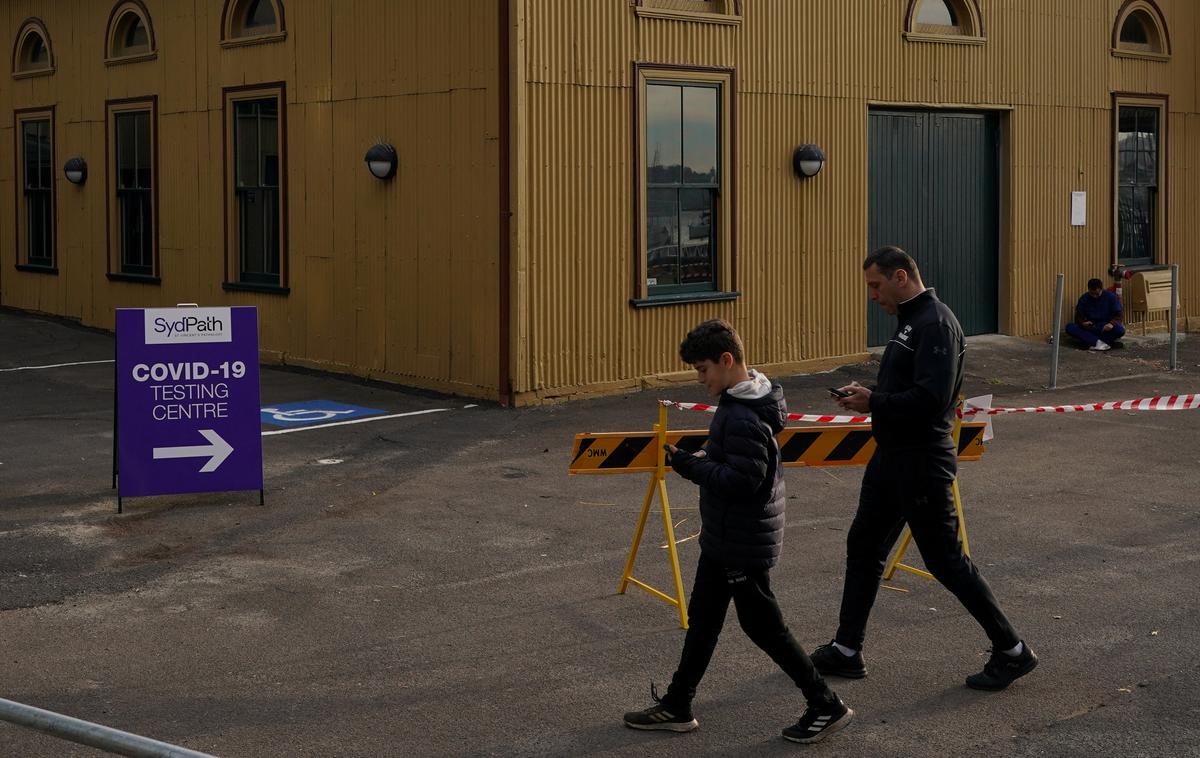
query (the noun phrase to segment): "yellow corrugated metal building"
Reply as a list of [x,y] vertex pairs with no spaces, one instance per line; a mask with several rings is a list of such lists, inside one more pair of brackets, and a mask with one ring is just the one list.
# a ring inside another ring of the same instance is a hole
[[1135,268],[1180,263],[1182,313],[1192,313],[1200,286],[1200,222],[1191,210],[1200,194],[1200,107],[1198,101],[1200,8],[1188,0],[393,0],[3,0],[0,29],[12,42],[11,75],[0,81],[0,145],[0,207],[0,306],[52,314],[112,329],[115,308],[197,303],[259,306],[264,359],[520,404],[629,388],[683,375],[675,350],[682,333],[704,317],[725,316],[745,334],[750,360],[779,373],[860,357],[886,325],[869,314],[859,264],[869,247],[891,241],[907,246],[971,331],[1042,336],[1050,328],[1054,274],[1064,272],[1070,293],[1118,263]]

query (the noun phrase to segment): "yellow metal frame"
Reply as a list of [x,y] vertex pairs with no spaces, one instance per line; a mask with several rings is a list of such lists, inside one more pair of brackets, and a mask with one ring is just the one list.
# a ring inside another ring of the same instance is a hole
[[[655,597],[675,606],[678,610],[681,628],[688,629],[688,618],[685,597],[665,479],[666,465],[662,446],[666,444],[667,424],[667,407],[659,405],[659,421],[654,428],[658,450],[657,465],[650,479],[628,557],[617,594],[624,594],[629,583],[639,587]],[[660,500],[663,524],[675,588],[675,597],[671,596],[633,577],[632,573],[656,491]]]
[[[900,562],[909,546],[912,540],[911,529],[906,525],[899,545],[895,553],[887,565],[882,580],[890,580],[898,568],[931,580],[935,580],[934,576],[929,572]],[[958,521],[958,534],[963,546],[964,554],[970,558],[970,551],[958,481],[956,477],[952,484],[952,490],[955,509]],[[960,395],[952,436],[955,448],[957,451],[962,425],[962,418],[961,413],[964,402]]]
[[[618,594],[625,594],[630,584],[643,589],[652,596],[677,608],[682,629],[688,629],[688,613],[666,483],[666,460],[662,449],[668,441],[668,412],[666,406],[660,406],[658,422],[653,428],[656,450],[656,463],[650,478],[624,570],[619,585]],[[633,570],[643,538],[645,529],[656,494],[660,502],[664,530],[674,584],[674,597],[634,577]],[[901,562],[912,541],[911,529],[906,526],[897,550],[888,563],[882,578],[890,581],[898,568],[928,579],[935,579],[931,573]],[[958,521],[958,533],[965,554],[970,557],[970,550],[959,486],[957,477],[952,484],[953,501]],[[963,424],[961,415],[957,413],[952,438],[957,451]],[[573,471],[570,473],[630,473],[629,467],[607,471]],[[960,396],[957,410],[962,410],[964,400]],[[681,433],[675,432],[674,438],[678,438]]]

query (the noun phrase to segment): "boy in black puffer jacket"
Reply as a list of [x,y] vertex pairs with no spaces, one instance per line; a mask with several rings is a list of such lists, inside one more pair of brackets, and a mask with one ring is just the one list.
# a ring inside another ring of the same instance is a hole
[[700,486],[701,551],[689,606],[689,624],[680,664],[664,697],[648,709],[625,714],[624,723],[631,728],[685,732],[698,727],[690,706],[715,648],[731,599],[745,634],[786,672],[806,696],[808,706],[796,724],[783,730],[783,738],[797,742],[815,742],[847,725],[854,715],[828,687],[809,658],[790,633],[769,585],[769,571],[777,562],[781,551],[786,495],[776,434],[783,429],[787,411],[781,386],[746,366],[742,342],[733,327],[723,320],[710,320],[693,329],[679,347],[681,359],[696,368],[698,379],[712,396],[720,398],[705,447],[692,453],[667,445],[670,465],[677,473]]

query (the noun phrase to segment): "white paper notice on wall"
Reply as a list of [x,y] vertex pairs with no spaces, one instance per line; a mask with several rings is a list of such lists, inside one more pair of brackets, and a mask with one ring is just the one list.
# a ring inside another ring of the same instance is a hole
[[1073,191],[1071,194],[1071,225],[1081,227],[1086,225],[1087,209],[1087,192]]

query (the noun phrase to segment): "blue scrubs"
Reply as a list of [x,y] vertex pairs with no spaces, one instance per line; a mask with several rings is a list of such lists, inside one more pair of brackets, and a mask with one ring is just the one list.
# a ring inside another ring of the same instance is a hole
[[[1114,318],[1122,314],[1122,307],[1119,300],[1114,293],[1108,290],[1102,290],[1100,298],[1095,298],[1085,292],[1079,299],[1076,309],[1076,322],[1067,325],[1066,331],[1071,336],[1090,347],[1095,345],[1101,340],[1111,345],[1125,334],[1124,325],[1115,322],[1112,329],[1103,332],[1103,327]],[[1091,321],[1093,326],[1083,327],[1078,321]]]

